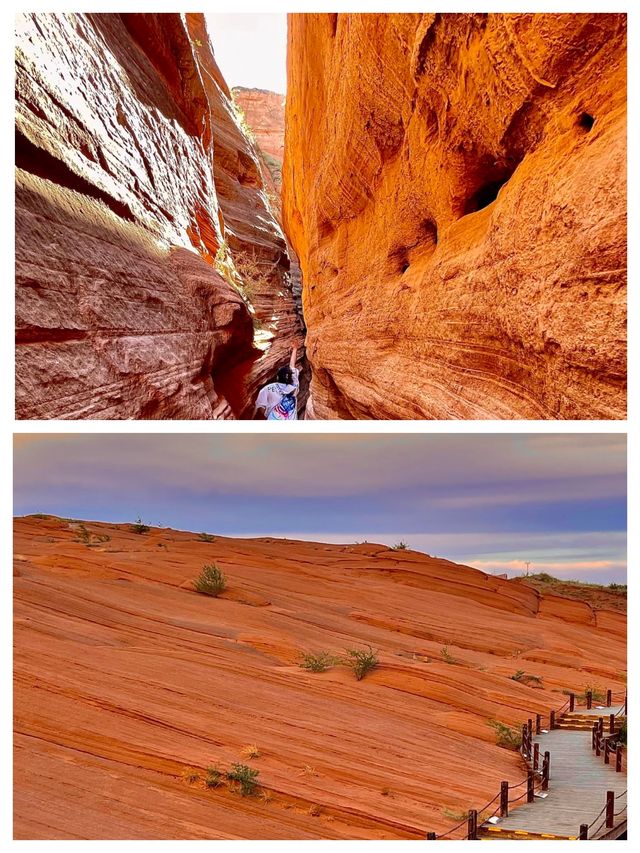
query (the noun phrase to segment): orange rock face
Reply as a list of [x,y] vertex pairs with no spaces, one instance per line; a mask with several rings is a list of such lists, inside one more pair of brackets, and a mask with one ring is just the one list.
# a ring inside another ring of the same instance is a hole
[[241,109],[261,151],[268,156],[278,187],[280,187],[280,177],[278,173],[281,169],[284,157],[285,103],[284,95],[266,90],[236,87],[232,90],[234,99]]
[[625,418],[625,284],[626,280],[625,119],[626,20],[624,15],[491,14],[295,15],[289,15],[288,76],[283,202],[285,226],[303,267],[308,354],[313,372],[311,416],[373,418]]
[[[512,725],[564,704],[563,690],[582,691],[587,684],[624,690],[626,616],[555,597],[550,603],[534,589],[437,558],[371,544],[339,546],[271,539],[201,541],[196,534],[161,528],[137,535],[130,526],[27,517],[15,524],[15,838],[236,838],[417,839],[454,825],[449,813],[481,806],[496,794],[502,779],[520,783],[525,772],[518,754],[497,747],[489,718]],[[360,682],[341,664],[323,673],[305,672],[299,665],[301,653],[325,650],[335,654],[370,645],[379,652],[380,665]],[[259,770],[260,796],[243,798],[226,785],[208,790],[202,781],[209,765],[225,770],[238,761]],[[205,563],[215,562],[223,569],[229,586],[218,599],[195,594],[191,584]],[[510,678],[518,670],[543,678],[543,689],[534,689]],[[246,758],[250,744],[260,753]]]
[[[214,62],[202,16],[171,14],[19,15],[16,60],[17,243],[16,248],[17,300],[16,408],[18,418],[202,418],[247,416],[255,392],[287,358],[292,344],[302,345],[302,327],[291,291],[285,238],[268,205],[256,149],[237,123],[226,84]],[[260,271],[253,282],[245,279],[246,259]]]

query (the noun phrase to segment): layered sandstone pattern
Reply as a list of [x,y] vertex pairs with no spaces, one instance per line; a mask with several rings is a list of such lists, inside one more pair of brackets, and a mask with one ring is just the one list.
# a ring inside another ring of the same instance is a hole
[[625,283],[626,279],[625,166],[626,32],[624,14],[497,14],[289,15],[286,147],[283,181],[284,224],[302,264],[308,353],[313,373],[311,416],[325,418],[625,418]]
[[[302,328],[291,292],[287,246],[264,192],[257,152],[236,120],[228,89],[214,61],[202,16],[171,14],[31,14],[18,16],[16,63],[16,276],[16,406],[18,418],[211,418],[247,415],[256,387],[268,380],[294,343],[302,344]],[[261,269],[255,285],[235,273],[234,257],[240,252]]]
[[[519,783],[525,774],[518,754],[497,747],[489,718],[513,725],[564,703],[563,690],[583,691],[587,684],[624,690],[626,616],[557,597],[549,602],[534,589],[440,559],[370,544],[340,546],[272,539],[201,541],[197,534],[157,528],[139,535],[130,527],[34,516],[15,520],[15,838],[302,838],[417,839],[452,826],[451,814],[488,802],[504,778]],[[325,650],[335,653],[370,645],[379,651],[380,666],[359,683],[343,665],[315,675],[299,668],[300,653]],[[259,770],[260,796],[243,798],[225,786],[208,791],[202,781],[208,765],[226,769],[234,762],[246,763]],[[204,563],[217,562],[227,576],[228,588],[217,600],[194,593],[191,584]],[[510,678],[520,669],[544,679],[538,690]],[[246,745],[257,745],[259,756],[244,758]]]

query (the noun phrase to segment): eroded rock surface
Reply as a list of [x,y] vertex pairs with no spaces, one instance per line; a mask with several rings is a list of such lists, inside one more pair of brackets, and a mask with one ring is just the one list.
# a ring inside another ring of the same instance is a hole
[[[481,806],[495,795],[503,778],[519,784],[525,775],[519,754],[497,747],[489,718],[515,726],[565,703],[564,690],[584,691],[586,684],[624,691],[626,616],[572,600],[545,596],[525,584],[503,580],[440,558],[368,544],[339,546],[277,539],[200,539],[196,533],[156,528],[139,535],[130,527],[34,516],[15,520],[14,581],[15,770],[14,829],[16,839],[79,838],[249,838],[424,839],[427,830],[444,831],[454,824],[450,814]],[[325,650],[334,654],[369,645],[379,651],[380,666],[359,683],[343,665],[315,675],[300,668],[300,653]],[[209,765],[225,770],[234,762],[246,763],[260,771],[261,796],[242,798],[225,785],[208,791],[203,780]],[[204,564],[215,562],[224,570],[229,586],[217,600],[194,593],[191,586]],[[510,677],[519,671],[543,679],[534,689]],[[247,759],[246,746],[255,744],[260,755]]]
[[[265,194],[257,152],[235,118],[228,89],[214,61],[202,15],[171,14],[31,14],[18,16],[16,67],[17,238],[16,251],[16,410],[21,418],[207,418],[248,416],[255,392],[287,357],[292,344],[302,345],[302,327],[291,290],[286,242]],[[247,258],[256,281],[243,276]]]
[[313,374],[311,415],[322,418],[625,418],[625,284],[626,280],[625,161],[625,15],[608,14],[392,14],[290,14],[283,204],[286,229],[302,264],[308,352]]

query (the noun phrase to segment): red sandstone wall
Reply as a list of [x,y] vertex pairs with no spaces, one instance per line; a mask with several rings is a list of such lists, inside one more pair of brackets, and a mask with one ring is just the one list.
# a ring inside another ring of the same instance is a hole
[[[302,344],[302,329],[289,283],[289,259],[283,235],[267,204],[256,150],[235,121],[227,87],[214,61],[202,16],[171,14],[19,15],[16,58],[16,276],[16,416],[27,418],[209,418],[247,415],[258,386],[269,379],[295,343]],[[250,297],[216,271],[216,257],[222,250],[231,264],[238,251],[252,257],[264,272]]]
[[441,14],[290,14],[283,205],[285,224],[303,270],[308,353],[313,373],[310,415],[323,418],[625,418],[625,339],[626,226],[625,172],[625,15]]

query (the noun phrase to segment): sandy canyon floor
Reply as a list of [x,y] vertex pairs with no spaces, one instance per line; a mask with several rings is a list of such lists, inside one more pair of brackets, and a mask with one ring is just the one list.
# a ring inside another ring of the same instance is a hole
[[[564,704],[563,690],[583,691],[587,685],[624,689],[626,615],[551,595],[441,559],[371,544],[339,546],[277,539],[198,539],[198,534],[157,527],[138,535],[132,527],[32,516],[15,520],[15,838],[104,839],[381,839],[424,838],[427,830],[443,831],[458,821],[451,817],[493,797],[502,779],[520,782],[524,769],[518,754],[498,747],[490,718],[512,725]],[[300,653],[325,650],[335,653],[370,645],[379,651],[380,666],[359,682],[344,665],[316,675],[300,668]],[[208,765],[227,769],[236,761],[259,770],[259,795],[245,798],[225,785],[208,790],[203,781]],[[215,562],[224,570],[229,586],[219,599],[196,594],[190,585],[204,564]],[[538,690],[510,678],[520,669],[543,679]],[[255,745],[260,755],[246,759],[248,745]]]

